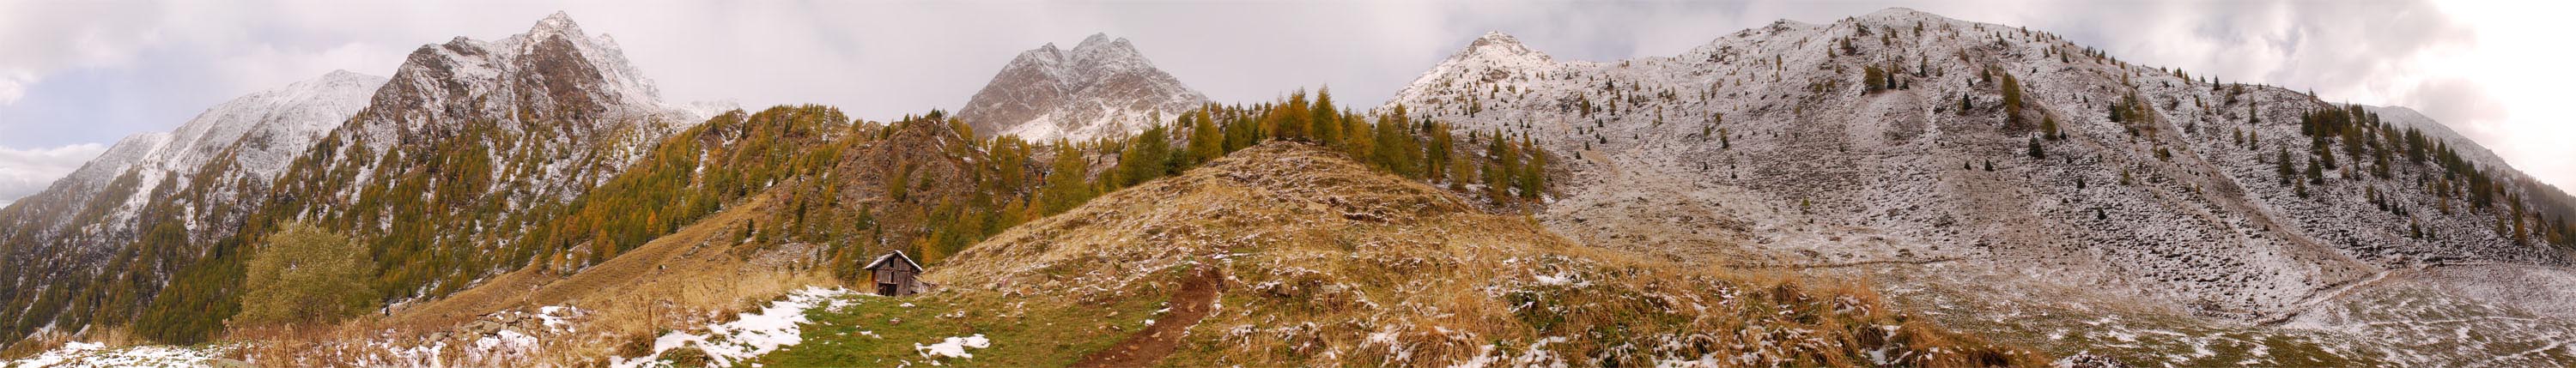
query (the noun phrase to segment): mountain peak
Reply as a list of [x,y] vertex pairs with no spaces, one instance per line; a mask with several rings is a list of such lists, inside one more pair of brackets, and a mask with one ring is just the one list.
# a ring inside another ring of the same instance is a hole
[[1548,60],[1549,57],[1528,47],[1515,37],[1499,31],[1492,31],[1481,36],[1473,41],[1453,59],[1463,58],[1481,55],[1516,58],[1525,57],[1535,57],[1541,60]]
[[407,138],[400,131],[423,128],[446,129],[454,126],[424,122],[455,121],[500,117],[504,120],[577,122],[587,129],[610,129],[668,111],[660,102],[657,87],[628,61],[619,47],[606,36],[587,36],[567,13],[557,12],[537,22],[526,32],[487,42],[460,36],[445,45],[427,45],[415,51],[397,70],[385,88],[386,95],[369,109],[384,109],[367,122],[358,140],[378,149]]
[[1141,53],[1134,49],[1127,39],[1121,38],[1112,38],[1103,33],[1089,36],[1072,50],[1072,58],[1079,63],[1095,65],[1139,62],[1143,60]]
[[1131,133],[1142,130],[1155,116],[1173,117],[1208,100],[1156,67],[1126,40],[1095,32],[1070,50],[1063,50],[1050,43],[1022,53],[1002,69],[986,87],[969,100],[958,116],[970,123],[981,136],[1014,134],[1033,141]]
[[540,31],[555,31],[568,34],[581,34],[577,24],[566,12],[558,11],[540,20],[536,25],[531,28],[531,34],[546,33]]
[[1891,7],[1866,14],[1865,17],[1905,17],[1909,18],[1930,17],[1942,17],[1938,15],[1904,7]]
[[1075,47],[1076,50],[1092,48],[1101,45],[1114,42],[1123,43],[1126,41],[1122,38],[1114,40],[1104,33],[1095,33],[1088,36]]

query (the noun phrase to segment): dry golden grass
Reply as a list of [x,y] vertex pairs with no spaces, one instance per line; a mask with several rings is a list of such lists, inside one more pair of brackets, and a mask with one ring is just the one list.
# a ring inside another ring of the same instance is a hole
[[[1438,188],[1379,174],[1335,154],[1299,144],[1273,143],[1249,149],[1192,172],[1111,194],[1070,212],[1015,227],[937,265],[925,277],[947,289],[911,299],[933,310],[862,303],[864,312],[824,315],[852,325],[814,326],[817,331],[879,330],[905,339],[821,337],[842,345],[804,345],[772,362],[917,360],[909,345],[930,337],[992,332],[997,346],[983,362],[1066,362],[1061,360],[1012,358],[1086,356],[1144,327],[1189,271],[1210,267],[1225,275],[1212,309],[1159,364],[1248,366],[1509,364],[1642,365],[1671,360],[1704,360],[1722,366],[1848,366],[1887,363],[1917,366],[2044,366],[2043,356],[1951,332],[1891,308],[1865,284],[1679,263],[1572,243],[1524,216],[1488,213]],[[388,316],[311,329],[235,332],[235,339],[267,341],[241,355],[266,363],[301,366],[389,363],[370,342],[427,345],[419,336],[452,330],[496,312],[566,304],[586,311],[577,333],[542,334],[536,351],[469,355],[452,348],[437,358],[452,365],[581,366],[601,364],[607,354],[637,355],[648,338],[670,329],[704,325],[792,289],[833,282],[814,269],[763,266],[748,260],[760,252],[798,252],[797,246],[734,244],[737,223],[770,212],[771,192],[583,272],[559,277],[536,268],[498,277],[472,290]],[[890,320],[849,318],[880,313],[908,316],[902,325],[856,325]],[[450,346],[463,346],[476,336],[447,336]]]
[[[632,345],[670,331],[700,327],[808,285],[839,285],[812,262],[761,264],[751,260],[763,255],[794,258],[818,254],[799,244],[738,243],[733,237],[746,220],[770,215],[773,194],[764,194],[607,261],[568,275],[554,275],[543,267],[531,267],[495,277],[471,289],[382,316],[366,316],[336,325],[232,330],[224,340],[257,342],[237,352],[238,358],[259,363],[298,366],[373,365],[415,361],[387,353],[391,349],[448,344],[434,359],[453,366],[587,366],[605,363],[608,355],[637,349]],[[472,323],[502,312],[533,313],[542,306],[568,306],[582,311],[570,332],[517,328],[511,330],[537,337],[538,348],[497,354],[468,353],[465,348],[490,331],[464,331]]]
[[1228,276],[1215,312],[1190,329],[1190,341],[1161,364],[1275,366],[1318,365],[1424,366],[1469,363],[1508,364],[1645,365],[1668,360],[1705,360],[1720,365],[1848,366],[1887,363],[1924,366],[2046,365],[2044,356],[1946,331],[1892,309],[1865,285],[1853,281],[1804,279],[1792,275],[1689,265],[1571,243],[1524,216],[1487,213],[1439,189],[1377,173],[1330,152],[1296,144],[1272,143],[1239,152],[1204,168],[1105,196],[1073,211],[1014,228],[956,256],[924,277],[953,288],[942,298],[1096,305],[1159,294],[1133,292],[1171,284],[1169,269],[1215,265]]
[[103,344],[110,347],[126,347],[150,342],[132,334],[122,328],[99,327],[79,334],[71,334],[47,332],[40,332],[18,342],[0,351],[0,360],[25,358],[58,348],[69,342],[82,342]]

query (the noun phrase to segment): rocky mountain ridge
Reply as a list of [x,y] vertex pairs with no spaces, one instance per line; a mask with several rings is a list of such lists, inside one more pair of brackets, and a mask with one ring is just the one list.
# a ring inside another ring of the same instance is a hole
[[[0,297],[21,308],[8,315],[10,334],[68,333],[90,323],[147,324],[138,332],[156,339],[187,340],[203,336],[227,313],[185,309],[226,305],[226,272],[238,272],[237,248],[284,221],[318,222],[366,230],[380,255],[416,265],[398,269],[400,283],[458,286],[500,264],[523,262],[531,250],[514,249],[501,224],[537,221],[631,163],[667,135],[703,121],[707,105],[667,104],[608,36],[587,36],[566,14],[556,12],[521,34],[490,42],[461,37],[417,49],[390,79],[338,72],[279,91],[257,94],[220,106],[166,137],[142,136],[93,167],[133,166],[104,189],[117,203],[90,201],[86,210],[31,200],[4,211],[19,218],[46,219],[79,212],[59,227],[88,237],[43,236],[38,226],[7,237],[12,288]],[[432,291],[397,292],[397,297]]]
[[[1568,161],[1569,176],[1540,219],[1561,234],[1648,254],[1748,267],[1803,269],[1961,262],[1988,265],[1998,272],[2040,276],[2040,284],[2082,285],[2217,323],[2280,323],[2294,320],[2400,271],[2463,264],[2510,264],[2563,273],[2572,260],[2567,245],[2521,238],[2497,224],[2539,223],[2514,197],[2539,208],[2554,189],[2502,179],[2520,176],[2467,141],[2425,123],[2389,123],[2371,108],[2336,105],[2284,88],[2221,82],[2175,70],[2130,64],[2042,32],[1891,9],[1820,25],[1785,21],[1724,36],[1680,55],[1600,62],[1555,60],[1497,32],[1480,38],[1394,96],[1384,107],[1405,106],[1419,118],[1453,122],[1462,130],[1529,136]],[[2454,150],[2463,161],[2443,161]]]
[[1186,111],[1208,103],[1209,99],[1154,66],[1124,38],[1112,39],[1104,34],[1093,34],[1070,50],[1060,49],[1052,43],[1019,54],[958,111],[958,117],[970,123],[979,136],[1016,135],[1036,143],[1061,138],[1078,141],[1094,138],[1131,135],[1146,129],[1148,125],[1166,123]]

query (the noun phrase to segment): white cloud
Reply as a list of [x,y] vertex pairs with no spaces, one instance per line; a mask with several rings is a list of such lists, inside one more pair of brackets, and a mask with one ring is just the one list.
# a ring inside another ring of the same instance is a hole
[[10,105],[25,95],[26,85],[36,82],[36,78],[33,73],[22,70],[8,69],[10,70],[0,70],[0,106]]
[[91,143],[37,149],[16,149],[0,146],[0,206],[5,206],[20,198],[42,191],[58,179],[79,168],[82,164],[104,152],[107,146]]

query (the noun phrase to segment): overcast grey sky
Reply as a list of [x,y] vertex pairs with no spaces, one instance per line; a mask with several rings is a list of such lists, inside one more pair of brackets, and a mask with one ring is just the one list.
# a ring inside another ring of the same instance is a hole
[[916,2],[509,1],[425,2],[307,1],[88,1],[0,0],[0,172],[0,202],[33,193],[124,135],[171,129],[217,102],[341,69],[387,76],[412,49],[462,36],[490,40],[522,32],[549,12],[568,11],[590,34],[610,34],[672,101],[735,100],[749,108],[784,103],[824,103],[872,120],[959,106],[1016,53],[1050,42],[1068,46],[1095,32],[1129,39],[1159,66],[1218,101],[1259,101],[1296,88],[1329,85],[1342,100],[1374,104],[1484,31],[1503,31],[1561,59],[1600,60],[1676,54],[1730,32],[1782,19],[1820,23],[1898,5],[1968,20],[2050,30],[2132,62],[2182,68],[2199,75],[2314,90],[2329,100],[2412,106],[2493,148],[2517,166],[2564,188],[2576,183],[2576,130],[2560,117],[2576,80],[2558,64],[2566,63],[2562,2],[2274,1],[2178,2],[1934,1],[1736,2]]

